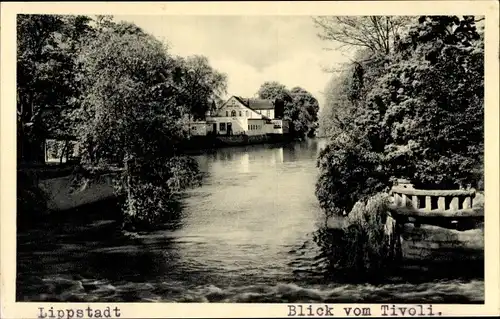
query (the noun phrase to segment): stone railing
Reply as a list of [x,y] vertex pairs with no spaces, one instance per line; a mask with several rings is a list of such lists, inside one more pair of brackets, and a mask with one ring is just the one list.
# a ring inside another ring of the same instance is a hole
[[465,190],[426,190],[416,189],[410,184],[400,184],[393,187],[390,192],[393,200],[391,206],[392,210],[401,215],[430,217],[434,216],[439,217],[458,217],[477,216],[483,214],[483,210],[475,210],[473,206],[476,193],[475,189]]

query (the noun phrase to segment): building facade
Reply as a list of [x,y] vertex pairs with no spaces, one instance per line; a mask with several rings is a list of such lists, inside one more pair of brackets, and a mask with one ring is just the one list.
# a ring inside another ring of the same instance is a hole
[[228,136],[235,135],[255,135],[278,134],[287,134],[289,130],[288,122],[281,119],[275,119],[275,104],[272,100],[254,99],[246,99],[236,96],[232,96],[219,108],[207,113],[206,121],[190,122],[190,134],[194,136],[213,135],[224,135]]

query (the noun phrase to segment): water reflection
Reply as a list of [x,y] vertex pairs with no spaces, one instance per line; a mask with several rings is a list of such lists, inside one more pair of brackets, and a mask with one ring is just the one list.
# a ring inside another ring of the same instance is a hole
[[303,248],[300,257],[289,252],[293,250],[297,251],[307,242],[322,216],[314,196],[314,184],[316,177],[315,159],[320,143],[307,141],[293,145],[259,145],[221,149],[210,155],[201,155],[196,157],[206,174],[203,187],[192,190],[184,200],[182,227],[175,232],[174,244],[184,264],[189,266],[190,271],[196,270],[196,279],[198,283],[210,284],[215,281],[221,286],[240,285],[254,283],[263,283],[294,280],[301,270],[306,272],[311,270],[310,261],[314,256],[314,246],[305,257]]
[[321,148],[325,147],[326,141],[322,139],[321,140],[313,139],[309,139],[301,143],[297,143],[289,144],[284,147],[284,162],[293,162],[301,160],[311,160],[311,159],[315,160]]

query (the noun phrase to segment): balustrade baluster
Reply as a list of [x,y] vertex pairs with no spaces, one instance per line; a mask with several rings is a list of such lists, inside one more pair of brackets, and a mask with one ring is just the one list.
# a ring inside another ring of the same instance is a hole
[[419,206],[419,200],[417,195],[413,195],[412,198],[412,202],[413,208],[417,209],[421,208]]
[[401,198],[399,194],[395,192],[394,195],[394,203],[396,206],[400,206],[401,200]]
[[441,210],[445,210],[445,198],[444,196],[440,196],[438,199],[438,209]]
[[450,205],[450,209],[453,210],[458,210],[459,208],[459,198],[455,196],[455,197],[452,198]]
[[431,209],[432,204],[431,203],[431,196],[425,196],[425,205],[424,209],[427,211],[430,211]]
[[468,209],[472,207],[472,200],[470,196],[466,196],[463,203],[463,207],[464,209]]

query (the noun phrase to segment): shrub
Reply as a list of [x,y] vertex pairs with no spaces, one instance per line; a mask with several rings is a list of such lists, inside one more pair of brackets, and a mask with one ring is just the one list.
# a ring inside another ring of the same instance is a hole
[[120,181],[117,185],[117,191],[124,194],[125,198],[124,209],[124,228],[137,230],[154,228],[159,224],[167,220],[177,212],[178,208],[178,203],[176,198],[179,193],[187,188],[199,185],[201,178],[197,164],[194,158],[178,156],[179,157],[150,159],[148,161],[140,160],[128,162],[126,169],[123,173]]
[[347,278],[354,277],[360,280],[381,278],[390,271],[397,260],[389,235],[385,232],[388,209],[388,195],[384,193],[379,193],[364,201],[358,201],[346,218],[344,228],[335,230],[322,229],[317,232],[315,239],[323,250],[323,255],[329,259],[329,271],[333,274],[344,274]]
[[387,218],[388,208],[388,195],[384,193],[380,193],[368,199],[366,202],[358,201],[354,206],[347,218],[347,223],[344,229],[346,249],[349,253],[345,255],[345,266],[364,271],[380,270],[385,266],[391,255],[388,238],[385,232],[385,226]]
[[363,146],[361,142],[349,137],[345,136],[345,138],[341,137],[331,141],[319,154],[317,165],[320,171],[320,176],[316,186],[316,195],[322,208],[324,209],[328,216],[336,214],[341,215],[350,211],[355,203],[359,200],[364,200],[378,192],[383,191],[390,184],[389,179],[381,169],[380,162],[381,160],[377,154],[369,151]]

